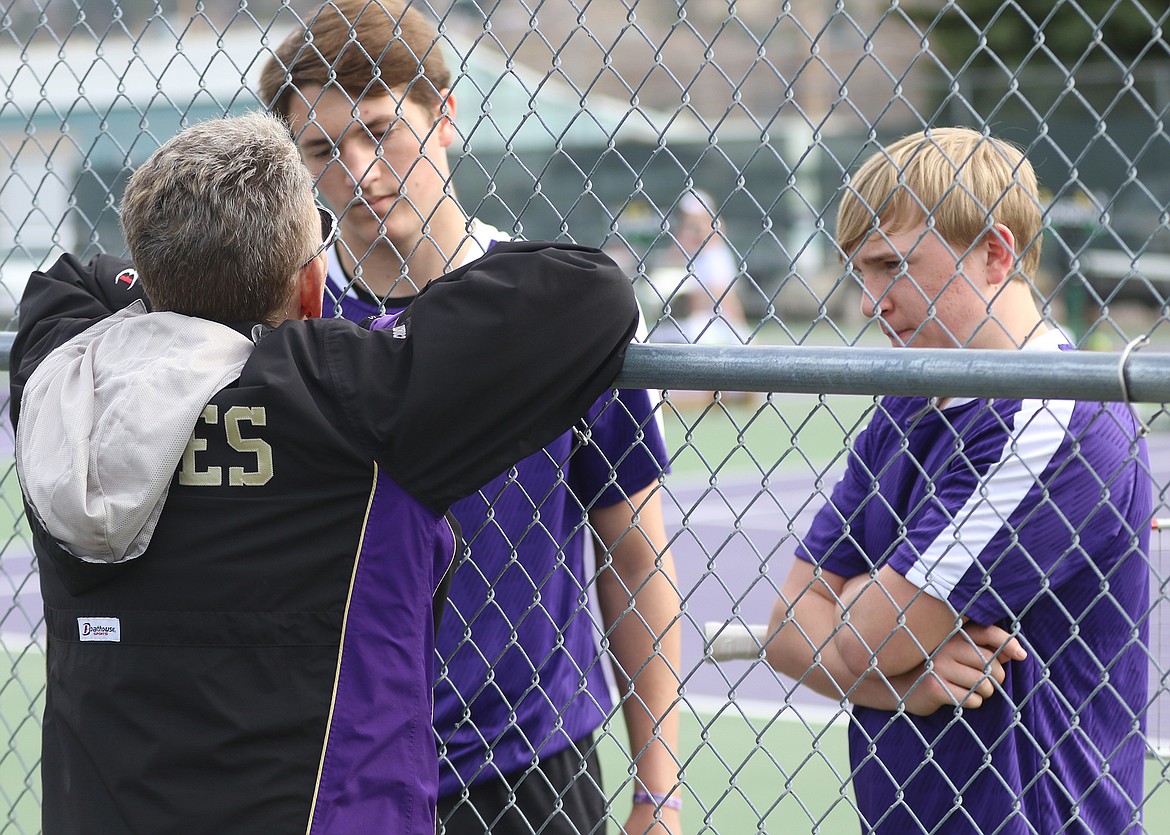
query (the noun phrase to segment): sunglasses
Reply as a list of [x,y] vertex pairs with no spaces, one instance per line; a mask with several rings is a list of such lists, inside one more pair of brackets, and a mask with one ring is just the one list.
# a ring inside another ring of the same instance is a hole
[[316,204],[321,226],[321,234],[322,242],[310,257],[301,265],[301,270],[329,248],[338,239],[338,220],[335,214],[329,209],[321,204]]

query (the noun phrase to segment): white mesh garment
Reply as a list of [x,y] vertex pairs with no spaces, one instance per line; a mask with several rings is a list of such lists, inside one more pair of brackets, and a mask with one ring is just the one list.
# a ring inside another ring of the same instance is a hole
[[17,438],[17,468],[24,496],[49,533],[72,555],[89,562],[119,562],[140,556],[149,543],[176,470],[200,413],[213,394],[238,377],[254,345],[247,337],[222,324],[169,312],[148,313],[138,301],[53,351],[32,374],[23,392]]

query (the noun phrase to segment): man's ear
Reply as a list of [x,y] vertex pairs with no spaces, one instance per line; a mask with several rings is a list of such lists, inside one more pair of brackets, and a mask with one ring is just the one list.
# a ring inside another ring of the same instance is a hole
[[990,284],[998,285],[1010,279],[1015,272],[1016,256],[1014,236],[1010,229],[1003,224],[997,223],[984,235],[984,242],[986,246],[987,271],[986,275]]
[[327,255],[323,253],[314,258],[299,271],[297,278],[297,296],[300,304],[300,319],[321,318],[323,310],[323,298],[327,268]]

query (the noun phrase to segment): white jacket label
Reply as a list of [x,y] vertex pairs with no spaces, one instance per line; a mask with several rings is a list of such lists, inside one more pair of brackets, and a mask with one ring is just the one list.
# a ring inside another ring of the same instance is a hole
[[78,618],[79,638],[81,642],[120,642],[120,622],[118,618],[96,617],[98,618]]

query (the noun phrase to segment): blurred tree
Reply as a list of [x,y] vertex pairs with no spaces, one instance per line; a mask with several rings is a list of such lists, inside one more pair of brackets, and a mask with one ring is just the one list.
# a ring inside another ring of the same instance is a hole
[[1070,70],[1084,63],[1106,62],[1129,66],[1141,60],[1170,58],[1170,50],[1163,34],[1170,15],[1166,0],[999,0],[946,0],[917,0],[909,11],[912,19],[928,36],[932,47],[950,67],[957,68],[970,62],[973,69],[1003,65],[1010,70],[1040,64]]

